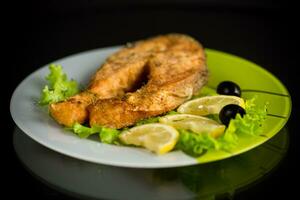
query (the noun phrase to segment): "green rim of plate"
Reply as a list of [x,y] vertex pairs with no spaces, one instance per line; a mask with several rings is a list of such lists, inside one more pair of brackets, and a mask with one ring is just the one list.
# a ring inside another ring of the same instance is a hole
[[242,93],[242,97],[245,99],[250,99],[256,96],[256,104],[259,106],[263,106],[268,103],[267,118],[262,127],[264,137],[260,136],[239,136],[238,145],[229,152],[217,150],[209,151],[197,159],[198,163],[203,163],[215,161],[234,156],[240,154],[256,147],[270,139],[282,129],[290,117],[292,104],[290,94],[286,88],[276,77],[266,70],[254,63],[234,55],[210,49],[205,49],[207,57],[207,63],[209,71],[209,80],[207,85],[215,89],[219,83],[227,80],[235,82],[241,87]]

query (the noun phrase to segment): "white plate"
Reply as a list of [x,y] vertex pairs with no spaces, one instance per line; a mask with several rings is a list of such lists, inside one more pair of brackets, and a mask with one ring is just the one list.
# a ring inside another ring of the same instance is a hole
[[[36,104],[42,89],[46,83],[44,77],[49,73],[48,64],[31,74],[17,87],[12,96],[10,108],[11,114],[15,122],[20,129],[30,137],[39,143],[53,150],[72,157],[87,161],[104,164],[124,167],[145,168],[158,168],[184,166],[198,164],[197,160],[184,154],[180,151],[174,151],[162,156],[158,156],[144,149],[131,147],[125,147],[103,144],[95,139],[81,139],[70,132],[66,131],[51,118],[46,111]],[[53,63],[62,65],[65,73],[71,78],[77,80],[81,85],[87,85],[89,78],[106,58],[121,47],[110,47],[81,53],[55,61]]]

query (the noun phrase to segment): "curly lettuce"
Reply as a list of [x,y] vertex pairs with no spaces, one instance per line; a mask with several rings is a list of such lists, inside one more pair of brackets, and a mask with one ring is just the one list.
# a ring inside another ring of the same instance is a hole
[[111,128],[102,127],[102,129],[100,133],[99,134],[100,139],[102,143],[110,144],[114,144],[118,145],[120,144],[119,140],[119,136],[121,132],[120,130]]
[[236,132],[240,134],[245,134],[252,135],[257,136],[255,135],[260,135],[262,130],[261,127],[267,115],[267,103],[263,108],[259,108],[259,107],[255,105],[255,98],[252,99],[247,101],[246,102],[245,109],[246,113],[247,114],[242,117],[238,114],[235,119],[231,120],[230,123],[236,128]]
[[89,127],[82,125],[78,123],[75,123],[71,129],[71,130],[81,138],[86,138],[90,136],[91,135],[98,133],[100,133],[102,129],[102,127],[95,126],[91,127]]
[[68,80],[67,76],[63,71],[61,66],[59,65],[52,64],[49,66],[50,74],[44,78],[48,81],[48,85],[45,86],[42,91],[39,102],[40,105],[46,105],[64,100],[69,97],[79,92],[79,90],[77,82],[73,80]]
[[191,156],[196,157],[197,157],[203,154],[206,150],[213,149],[219,149],[220,144],[217,140],[208,134],[201,134],[193,133],[195,132],[189,130],[179,129],[180,136],[175,148],[181,150],[185,153]]
[[98,126],[94,126],[90,127],[82,125],[78,123],[75,123],[71,129],[70,127],[71,131],[72,131],[81,138],[86,138],[94,134],[98,134],[99,136],[99,138],[102,143],[113,144],[120,144],[118,139],[121,131],[117,129],[109,128]]

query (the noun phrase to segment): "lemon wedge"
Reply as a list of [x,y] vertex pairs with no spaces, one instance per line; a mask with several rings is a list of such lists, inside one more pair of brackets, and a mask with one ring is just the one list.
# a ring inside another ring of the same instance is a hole
[[185,129],[193,131],[193,132],[201,134],[202,133],[208,134],[214,137],[218,137],[223,134],[224,130],[225,130],[225,126],[220,124],[217,122],[211,119],[204,117],[188,114],[177,114],[173,115],[168,115],[160,118],[158,122],[172,126],[177,129]]
[[153,123],[149,124],[138,126],[122,132],[119,137],[122,142],[126,144],[131,144],[133,145],[145,147],[145,148],[158,154],[163,154],[168,152],[172,150],[174,147],[177,141],[178,141],[179,135],[178,131],[174,128],[170,126],[164,124],[156,123]]
[[229,104],[235,104],[245,108],[245,103],[243,99],[239,97],[235,96],[225,95],[218,95],[214,96],[208,96],[199,98],[189,101],[188,101],[180,106],[177,110],[177,112],[186,114],[190,114],[203,116],[211,114],[218,114],[223,107]]

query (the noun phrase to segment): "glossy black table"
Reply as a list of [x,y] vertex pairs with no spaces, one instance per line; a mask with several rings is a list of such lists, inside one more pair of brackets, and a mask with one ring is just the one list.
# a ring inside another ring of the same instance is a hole
[[[269,6],[261,7],[234,6],[211,4],[170,4],[106,5],[78,3],[69,4],[65,3],[56,4],[50,2],[39,2],[19,4],[13,7],[16,15],[8,24],[11,58],[7,69],[10,73],[10,83],[6,85],[5,112],[7,116],[2,123],[9,126],[3,135],[5,143],[4,157],[9,159],[6,171],[10,176],[6,181],[8,188],[18,188],[17,192],[8,192],[11,197],[20,196],[27,198],[56,199],[68,199],[88,197],[99,197],[106,199],[118,198],[118,190],[127,199],[137,198],[142,196],[149,199],[156,196],[169,198],[175,197],[193,199],[198,196],[208,198],[227,199],[233,197],[237,199],[256,199],[282,196],[288,198],[297,194],[297,184],[291,183],[291,179],[296,179],[297,163],[299,155],[297,128],[296,118],[298,85],[294,77],[297,73],[297,59],[292,48],[295,34],[292,30],[294,15],[293,9],[286,12],[285,8]],[[281,80],[287,87],[292,97],[293,106],[291,118],[285,128],[268,143],[249,152],[233,158],[211,164],[164,170],[149,170],[118,168],[87,163],[60,155],[47,149],[32,141],[17,128],[9,115],[9,103],[11,95],[16,86],[30,73],[40,67],[52,61],[78,52],[108,46],[117,45],[155,35],[170,32],[177,32],[189,34],[202,42],[205,47],[220,50],[240,56],[252,61],[267,69]]]

